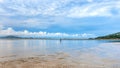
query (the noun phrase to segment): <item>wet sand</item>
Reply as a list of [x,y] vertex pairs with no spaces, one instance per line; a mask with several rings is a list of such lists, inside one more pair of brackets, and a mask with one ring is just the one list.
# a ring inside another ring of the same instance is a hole
[[[93,58],[93,56],[87,56],[86,60],[82,60],[73,58],[68,55],[69,54],[63,53],[59,53],[55,55],[51,55],[43,56],[45,55],[40,55],[36,57],[22,58],[12,60],[2,61],[0,63],[0,68],[120,68],[119,62],[117,61],[112,60],[104,59],[101,60],[97,58]],[[103,63],[96,63],[93,61],[100,61]],[[116,64],[117,63],[119,64]]]
[[[37,55],[33,57],[23,57],[25,58],[19,57],[18,59],[17,55],[12,55],[0,57],[0,68],[120,68],[120,61],[118,56],[120,56],[119,54],[120,54],[119,50],[120,46],[119,47],[120,43],[104,43],[106,44],[102,44],[96,47],[87,49],[87,51],[85,48],[85,52],[82,52],[78,50],[79,51],[73,52],[77,54],[77,56],[70,55],[72,54],[70,53],[62,52],[54,54],[46,55]],[[104,57],[104,55],[108,56],[106,57]],[[109,51],[112,50],[112,52]],[[100,54],[102,53],[103,55]],[[112,58],[115,57],[117,58]],[[101,57],[102,55],[103,57]]]

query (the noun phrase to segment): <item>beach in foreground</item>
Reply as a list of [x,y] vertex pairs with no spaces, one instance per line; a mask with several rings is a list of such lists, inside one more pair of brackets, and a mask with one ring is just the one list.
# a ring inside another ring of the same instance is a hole
[[[102,43],[95,40],[96,41],[91,41],[87,40],[83,41],[62,41],[62,43],[59,43],[59,41],[53,40],[33,40],[5,40],[5,44],[3,39],[2,41],[0,45],[0,68],[120,68],[120,49],[120,43],[118,42],[110,42],[104,43],[104,41],[102,41]],[[18,43],[24,42],[23,44],[17,45],[15,44]],[[36,41],[40,43],[38,43],[36,45]],[[7,48],[7,50],[4,49]],[[11,46],[10,44],[11,42]],[[50,44],[47,44],[48,43]],[[90,44],[92,45],[89,45]]]
[[36,57],[22,58],[14,60],[11,60],[0,62],[0,68],[118,68],[120,67],[119,63],[120,65],[120,61],[116,60],[104,59],[99,59],[95,57],[90,55],[85,57],[87,58],[85,59],[80,60],[76,59],[75,61],[75,59],[70,57],[69,55],[63,53],[54,55],[42,56]]

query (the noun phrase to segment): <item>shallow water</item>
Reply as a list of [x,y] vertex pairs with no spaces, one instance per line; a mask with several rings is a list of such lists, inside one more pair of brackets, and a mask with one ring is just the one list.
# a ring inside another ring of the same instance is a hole
[[62,54],[66,55],[65,54],[69,56],[68,60],[69,59],[73,59],[75,62],[79,62],[92,63],[90,62],[97,64],[102,64],[106,63],[111,62],[111,64],[119,65],[120,61],[120,42],[109,42],[109,40],[61,40],[63,41],[57,40],[46,40],[30,39],[22,39],[20,40],[16,39],[12,40],[8,39],[3,39],[5,40],[0,39],[0,61],[9,60],[7,59],[23,58],[27,57],[42,56],[46,56],[58,54]]

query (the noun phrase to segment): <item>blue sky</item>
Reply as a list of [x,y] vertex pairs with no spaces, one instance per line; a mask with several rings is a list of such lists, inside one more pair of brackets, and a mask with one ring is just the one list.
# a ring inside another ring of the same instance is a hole
[[61,33],[74,34],[89,34],[87,35],[93,34],[93,36],[97,36],[104,35],[112,33],[119,32],[120,30],[119,19],[120,21],[120,0],[0,0],[0,32],[4,34],[7,33],[9,33],[9,28],[11,28],[11,31],[16,32],[22,32],[26,31],[31,32],[40,32],[54,33],[58,33],[63,34]]

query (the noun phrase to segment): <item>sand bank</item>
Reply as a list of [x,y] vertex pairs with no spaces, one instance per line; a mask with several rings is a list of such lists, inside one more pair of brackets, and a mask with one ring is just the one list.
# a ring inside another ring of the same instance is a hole
[[[43,55],[41,55],[34,57],[21,58],[14,60],[16,59],[12,60],[2,61],[0,63],[0,68],[119,68],[119,64],[117,65],[116,63],[115,65],[113,61],[110,61],[105,59],[103,60],[104,64],[99,64],[91,62],[93,61],[88,61],[76,60],[73,58],[71,58],[68,54],[62,53],[58,53],[60,54],[52,55],[43,56],[45,55],[41,56]],[[98,61],[97,59],[96,61]],[[90,60],[90,57],[89,58]]]

